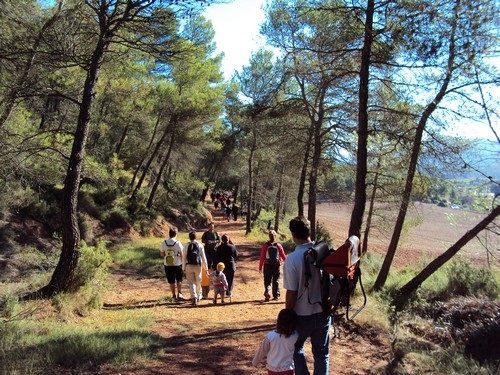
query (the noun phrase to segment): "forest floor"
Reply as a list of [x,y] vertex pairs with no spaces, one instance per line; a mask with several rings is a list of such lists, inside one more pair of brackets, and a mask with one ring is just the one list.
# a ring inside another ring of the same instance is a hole
[[[116,268],[111,275],[109,290],[104,297],[105,311],[120,309],[146,309],[155,322],[154,331],[160,338],[159,344],[163,349],[159,354],[142,364],[128,364],[118,368],[105,365],[98,369],[99,374],[201,374],[205,375],[226,374],[267,374],[264,363],[258,368],[252,367],[251,362],[255,352],[268,331],[274,329],[277,315],[284,306],[284,289],[280,300],[265,302],[263,294],[263,276],[257,272],[261,245],[244,236],[244,221],[223,221],[221,216],[215,211],[215,229],[221,234],[227,234],[236,246],[239,254],[235,276],[233,297],[230,303],[214,305],[211,300],[203,300],[195,307],[188,301],[177,302],[164,300],[171,294],[164,277],[146,278],[140,274],[132,274]],[[340,321],[333,324],[331,330],[330,373],[340,375],[369,374],[383,374],[391,359],[389,330],[385,324],[373,325],[365,320],[363,316],[377,315],[377,311],[368,305],[352,322]],[[310,371],[313,367],[310,347],[306,342],[306,350]],[[185,284],[182,292],[188,300],[190,294]],[[198,228],[198,239],[206,228]]]

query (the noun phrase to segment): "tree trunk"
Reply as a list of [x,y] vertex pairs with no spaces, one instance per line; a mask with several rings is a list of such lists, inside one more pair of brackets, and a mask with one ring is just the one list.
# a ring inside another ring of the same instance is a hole
[[448,261],[457,254],[459,250],[475,237],[490,224],[494,219],[500,215],[500,206],[497,206],[480,222],[473,228],[467,232],[454,244],[443,253],[426,266],[421,272],[401,288],[398,294],[393,301],[393,305],[395,306],[397,311],[401,311],[404,307],[410,298],[420,285],[435,272]]
[[457,7],[455,7],[454,21],[450,35],[450,45],[446,72],[439,91],[431,102],[427,106],[424,110],[417,126],[413,144],[411,156],[401,203],[394,229],[388,249],[381,268],[373,287],[375,291],[380,290],[384,285],[387,279],[392,262],[395,255],[403,226],[410,201],[414,178],[417,166],[423,134],[426,126],[427,121],[444,97],[451,79],[454,70],[455,50],[454,52],[455,44],[454,40],[456,31],[457,17]]
[[[138,182],[129,200],[134,200],[139,190],[140,190],[150,168],[153,162],[158,155],[169,132],[169,126],[166,126],[161,138],[157,143],[152,153],[149,158]],[[170,122],[171,124],[173,120],[171,117]]]
[[117,145],[115,149],[115,153],[118,157],[120,153],[126,138],[128,134],[128,131],[130,126],[128,123],[123,130],[122,134]]
[[88,135],[93,101],[95,94],[95,88],[107,43],[102,38],[98,43],[93,55],[90,67],[85,82],[75,135],[64,184],[62,200],[62,249],[58,264],[55,269],[50,282],[31,297],[50,297],[57,293],[67,291],[71,286],[80,254],[78,248],[80,240],[80,233],[77,214],[78,196],[86,143]]
[[376,194],[378,186],[378,181],[380,165],[380,160],[381,156],[379,156],[379,161],[375,173],[373,184],[372,192],[368,211],[364,236],[362,243],[362,254],[366,254],[368,246],[368,242],[371,226],[374,209],[374,205],[376,197]]
[[249,190],[247,198],[247,202],[246,225],[246,233],[244,234],[249,234],[251,231],[251,213],[253,204],[254,194],[254,188],[253,165],[253,159],[255,152],[257,142],[256,138],[255,129],[253,129],[253,140],[248,159],[248,188]]
[[146,153],[141,159],[134,173],[133,177],[131,181],[130,186],[131,187],[134,185],[135,181],[140,170],[145,161],[147,152],[150,150],[153,144],[158,128],[160,121],[162,117],[161,113],[158,113],[157,119],[155,125],[154,130],[151,136],[150,141],[147,148],[146,149]]
[[367,164],[368,121],[369,78],[371,50],[373,41],[373,30],[374,0],[367,0],[364,43],[361,58],[359,93],[358,128],[357,159],[354,205],[351,216],[348,235],[357,235],[360,239],[361,230],[366,202],[366,186]]
[[307,177],[307,173],[309,160],[309,156],[311,148],[312,132],[309,127],[307,134],[308,134],[308,138],[305,144],[303,163],[301,169],[297,198],[298,212],[298,216],[304,216],[304,203],[305,185]]
[[316,211],[317,189],[317,182],[318,170],[321,158],[322,151],[321,134],[321,130],[323,115],[318,113],[318,119],[312,121],[312,128],[314,129],[313,144],[313,154],[311,166],[309,174],[309,183],[308,206],[308,220],[310,221],[311,231],[311,239],[315,241],[316,235]]
[[[146,208],[150,209],[152,207],[155,195],[161,180],[163,173],[164,170],[168,164],[173,147],[175,143],[175,132],[171,132],[170,140],[167,152],[163,162],[157,175],[154,183],[151,190],[146,206]],[[173,125],[175,124],[170,124]]]
[[201,202],[205,202],[205,199],[207,195],[210,188],[208,187],[210,186],[205,186],[200,196],[200,200]]
[[278,232],[279,230],[279,224],[281,212],[281,208],[283,199],[283,183],[285,172],[285,163],[286,162],[282,161],[280,170],[278,187],[275,200],[275,216],[274,225],[273,229]]
[[236,203],[239,195],[239,191],[241,182],[239,178],[238,178],[232,194],[232,199],[234,203],[235,205]]

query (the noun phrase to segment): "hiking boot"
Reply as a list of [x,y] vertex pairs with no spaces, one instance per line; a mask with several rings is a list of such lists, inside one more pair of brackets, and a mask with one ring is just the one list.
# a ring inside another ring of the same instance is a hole
[[265,296],[265,302],[269,302],[270,300],[270,295],[268,294],[263,295]]

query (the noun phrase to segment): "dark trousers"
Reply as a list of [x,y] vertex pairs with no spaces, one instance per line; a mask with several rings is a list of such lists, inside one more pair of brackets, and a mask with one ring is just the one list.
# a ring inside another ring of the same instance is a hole
[[226,295],[231,296],[232,294],[233,288],[233,284],[234,276],[235,272],[232,267],[227,267],[226,269],[225,267],[224,273],[226,277],[228,285],[228,290],[226,291]]
[[279,284],[281,274],[280,271],[280,264],[264,264],[263,270],[265,291],[264,295],[270,295],[270,289],[272,285],[272,297],[276,298],[280,297],[280,293]]
[[213,264],[216,253],[216,250],[206,250],[206,254],[207,266],[209,270],[211,269],[215,270],[216,268],[216,264]]

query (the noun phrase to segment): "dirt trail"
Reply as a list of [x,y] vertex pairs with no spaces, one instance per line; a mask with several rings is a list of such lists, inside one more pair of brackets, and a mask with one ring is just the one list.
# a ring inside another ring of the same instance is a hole
[[[250,363],[255,351],[267,332],[274,328],[277,313],[284,307],[283,297],[280,301],[263,302],[263,278],[258,272],[258,261],[261,244],[256,244],[244,236],[244,221],[223,221],[220,213],[214,212],[215,228],[220,234],[227,234],[236,246],[239,254],[235,276],[233,302],[223,305],[213,305],[211,300],[202,300],[198,306],[192,306],[188,301],[177,303],[164,301],[170,293],[164,277],[152,279],[138,275],[124,274],[117,270],[111,277],[112,286],[104,299],[108,310],[130,308],[146,309],[156,322],[154,332],[159,338],[157,354],[147,363],[127,365],[121,368],[100,368],[98,373],[105,374],[201,374],[205,375],[226,374],[267,374],[263,364],[260,368],[253,368]],[[369,305],[349,324],[333,324],[340,336],[335,338],[332,326],[330,373],[339,375],[368,374],[380,374],[384,372],[390,357],[388,333],[381,329],[368,325],[362,317],[377,313]],[[306,346],[308,361],[312,360],[310,346]],[[183,291],[184,297],[190,297],[186,285]],[[199,239],[205,228],[198,228]]]

